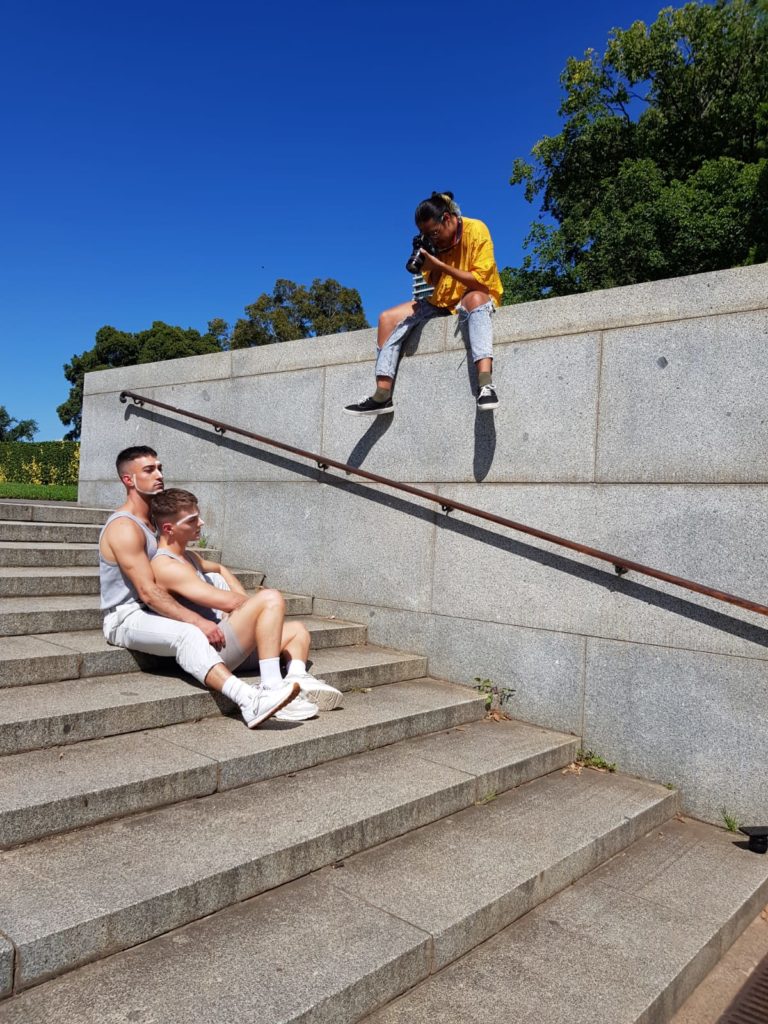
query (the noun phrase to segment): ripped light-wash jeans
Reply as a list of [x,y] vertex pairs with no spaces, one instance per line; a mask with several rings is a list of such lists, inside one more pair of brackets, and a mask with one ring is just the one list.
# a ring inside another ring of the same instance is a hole
[[[436,307],[425,300],[419,300],[413,313],[401,321],[394,329],[381,348],[377,348],[377,354],[375,370],[376,376],[395,379],[400,351],[407,336],[412,329],[436,317],[450,315],[450,310]],[[492,341],[493,333],[491,317],[494,311],[494,301],[490,300],[469,312],[460,304],[458,308],[459,321],[462,330],[467,329],[473,362],[485,358],[492,358]]]

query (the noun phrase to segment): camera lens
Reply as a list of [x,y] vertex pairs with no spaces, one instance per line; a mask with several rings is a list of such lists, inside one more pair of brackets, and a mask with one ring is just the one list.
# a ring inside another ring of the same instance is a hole
[[418,235],[414,237],[412,245],[412,252],[406,264],[406,269],[409,273],[414,274],[419,273],[424,263],[424,256],[420,251],[424,245],[424,241],[422,236]]

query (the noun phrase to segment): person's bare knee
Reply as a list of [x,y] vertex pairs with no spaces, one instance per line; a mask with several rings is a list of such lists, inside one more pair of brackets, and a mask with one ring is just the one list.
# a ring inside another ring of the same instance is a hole
[[489,295],[484,292],[476,290],[466,292],[461,301],[461,306],[468,312],[478,308],[489,301]]
[[416,307],[414,302],[407,302],[380,312],[378,322],[377,343],[379,348],[381,348],[398,325],[403,320],[414,313]]
[[259,590],[259,592],[254,599],[258,604],[259,610],[264,610],[268,609],[272,610],[279,609],[285,610],[285,601],[282,593],[278,590],[270,588]]
[[388,338],[399,322],[399,319],[394,315],[391,309],[380,314],[378,322],[378,335],[377,339],[379,349],[383,346]]

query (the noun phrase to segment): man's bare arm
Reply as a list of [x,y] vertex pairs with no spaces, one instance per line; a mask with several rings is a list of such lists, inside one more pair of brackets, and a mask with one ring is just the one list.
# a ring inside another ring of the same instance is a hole
[[222,576],[232,591],[242,595],[245,599],[249,596],[247,592],[240,582],[226,566],[208,561],[195,554],[197,560],[202,571],[206,573],[214,572]]
[[244,593],[225,591],[203,581],[188,562],[181,563],[173,559],[163,557],[152,560],[151,567],[159,584],[176,596],[181,596],[203,607],[229,612],[236,610],[244,603],[245,598]]

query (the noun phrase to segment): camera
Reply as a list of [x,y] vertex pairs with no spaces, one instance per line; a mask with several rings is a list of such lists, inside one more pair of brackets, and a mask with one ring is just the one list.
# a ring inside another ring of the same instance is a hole
[[412,252],[405,266],[407,271],[412,274],[416,274],[421,271],[424,261],[424,257],[419,250],[423,249],[433,256],[437,256],[437,250],[433,242],[427,236],[417,235],[413,238],[412,247]]

